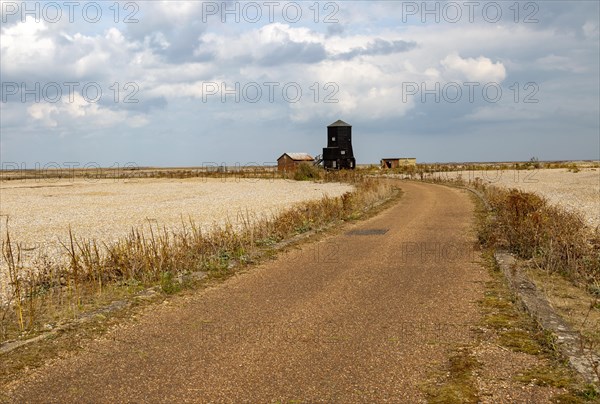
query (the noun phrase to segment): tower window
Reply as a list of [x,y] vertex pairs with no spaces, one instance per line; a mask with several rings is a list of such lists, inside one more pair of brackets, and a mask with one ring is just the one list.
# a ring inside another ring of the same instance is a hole
[[334,135],[331,139],[333,141],[337,140],[336,139]]
[[342,150],[341,153],[343,155],[345,155],[346,151],[344,150]]

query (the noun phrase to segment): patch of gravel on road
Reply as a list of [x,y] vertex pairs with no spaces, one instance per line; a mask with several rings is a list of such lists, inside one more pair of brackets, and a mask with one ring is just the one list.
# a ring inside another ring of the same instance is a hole
[[[32,259],[42,252],[54,257],[65,253],[58,240],[68,240],[70,226],[75,237],[110,242],[127,234],[134,227],[148,230],[150,224],[171,229],[180,229],[183,221],[189,224],[190,219],[207,231],[215,225],[223,225],[229,221],[235,226],[241,225],[241,219],[247,217],[254,220],[276,214],[300,202],[319,199],[325,196],[336,197],[354,189],[348,184],[301,182],[278,179],[256,179],[246,178],[218,179],[194,178],[190,179],[148,179],[126,180],[32,180],[0,182],[0,241],[4,242],[6,238],[6,217],[13,242],[20,242],[25,248],[24,259]],[[4,261],[0,266],[0,293],[6,281],[5,266]]]
[[571,172],[566,169],[505,170],[440,172],[435,174],[436,177],[453,179],[459,176],[466,181],[472,181],[479,177],[485,184],[508,188],[516,188],[526,192],[532,192],[544,197],[552,204],[560,206],[569,211],[580,213],[584,218],[587,225],[594,229],[600,226],[600,169],[592,168],[582,168],[580,172]]

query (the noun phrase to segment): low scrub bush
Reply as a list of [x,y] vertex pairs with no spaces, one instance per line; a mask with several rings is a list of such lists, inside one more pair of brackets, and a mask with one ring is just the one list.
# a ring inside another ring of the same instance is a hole
[[598,230],[589,229],[580,215],[549,204],[544,198],[514,189],[506,190],[491,187],[485,189],[484,194],[492,211],[480,228],[479,235],[480,240],[485,246],[506,249],[525,259],[531,259],[534,264],[547,270],[561,273],[575,280],[582,281],[591,286],[600,280],[600,234]]
[[321,178],[321,170],[320,168],[308,163],[301,163],[298,167],[294,174],[294,179],[300,181],[312,180],[316,180]]

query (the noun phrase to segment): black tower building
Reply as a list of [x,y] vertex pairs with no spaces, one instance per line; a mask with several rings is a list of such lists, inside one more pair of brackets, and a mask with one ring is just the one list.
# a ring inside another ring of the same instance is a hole
[[356,165],[351,142],[351,132],[352,126],[343,121],[338,120],[327,127],[327,134],[328,138],[327,143],[327,147],[323,149],[323,154],[322,156],[325,169],[331,169],[335,170],[340,169],[354,169]]

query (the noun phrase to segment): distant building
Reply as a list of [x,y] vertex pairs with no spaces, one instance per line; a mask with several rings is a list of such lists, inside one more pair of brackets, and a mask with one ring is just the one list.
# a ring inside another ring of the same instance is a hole
[[325,170],[326,169],[332,169],[336,170],[341,169],[354,169],[356,165],[352,147],[352,126],[343,121],[338,120],[327,127],[327,134],[328,138],[327,143],[327,147],[323,149],[322,157]]
[[416,166],[416,158],[382,158],[381,161],[381,168],[385,168],[390,169],[409,166]]
[[303,162],[311,164],[314,162],[314,158],[306,153],[285,153],[277,159],[278,167],[278,171],[285,171],[289,172],[294,171],[299,167],[297,166]]

